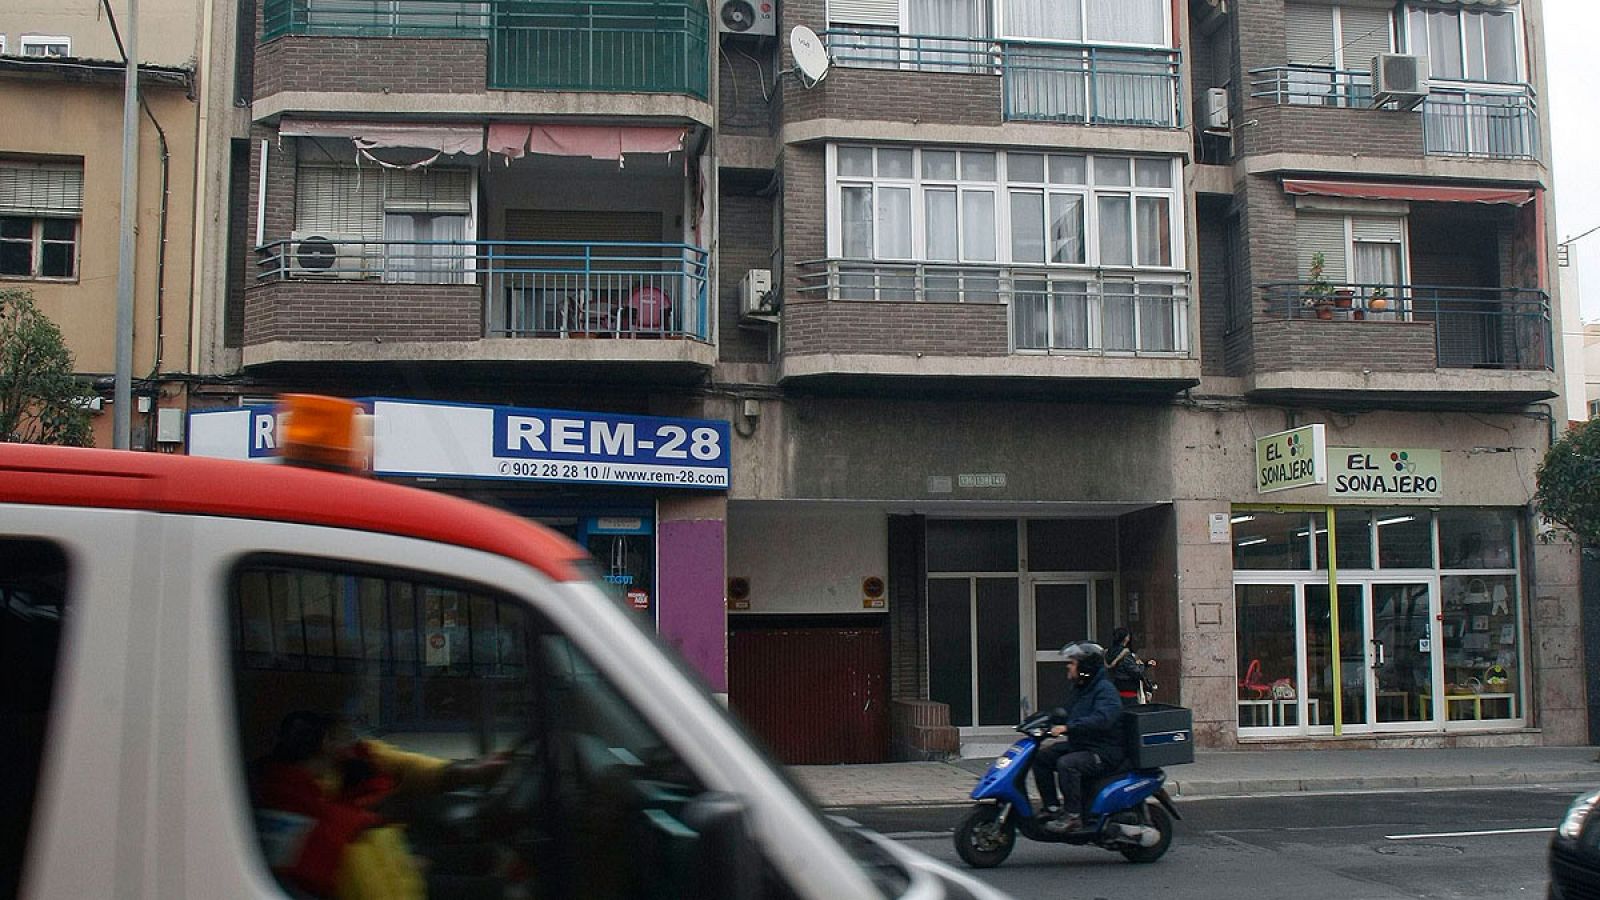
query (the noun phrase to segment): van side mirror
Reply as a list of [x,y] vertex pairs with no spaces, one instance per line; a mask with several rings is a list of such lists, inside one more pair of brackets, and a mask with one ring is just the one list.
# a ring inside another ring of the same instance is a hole
[[693,865],[695,886],[694,896],[699,900],[755,900],[763,896],[763,877],[764,857],[749,827],[749,813],[743,800],[736,795],[723,792],[707,792],[692,800],[683,810],[682,819],[684,824],[698,833]]

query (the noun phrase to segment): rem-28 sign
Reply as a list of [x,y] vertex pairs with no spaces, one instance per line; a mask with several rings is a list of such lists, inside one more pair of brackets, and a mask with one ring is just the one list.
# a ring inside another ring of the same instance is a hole
[[598,483],[722,490],[729,486],[729,427],[726,421],[639,416],[543,409],[374,400],[374,473],[381,475],[490,478],[537,481]]

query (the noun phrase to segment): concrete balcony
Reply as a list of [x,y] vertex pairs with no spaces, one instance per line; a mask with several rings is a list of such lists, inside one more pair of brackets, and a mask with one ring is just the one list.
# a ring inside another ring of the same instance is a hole
[[287,112],[328,113],[351,112],[556,115],[573,114],[687,119],[710,125],[710,21],[703,5],[665,0],[266,0],[256,64],[255,117],[260,121]]
[[781,375],[785,381],[823,389],[892,381],[910,389],[991,390],[998,394],[1102,392],[1167,395],[1199,383],[1199,361],[1192,349],[1187,277],[1181,272],[1131,272],[1122,277],[1088,269],[924,263],[891,263],[829,259],[802,264],[800,286],[782,312],[785,337]]
[[715,364],[707,284],[707,251],[687,245],[608,242],[572,243],[532,241],[394,241],[303,237],[259,247],[257,283],[246,293],[245,366],[369,363],[523,363],[532,366],[607,366],[655,372],[654,377],[693,379]]
[[1552,397],[1558,385],[1554,372],[1549,296],[1540,290],[1498,287],[1461,287],[1293,282],[1258,286],[1264,311],[1251,325],[1254,366],[1248,390],[1252,396],[1273,401],[1344,405],[1380,400],[1387,405],[1418,408],[1468,408],[1523,405]]

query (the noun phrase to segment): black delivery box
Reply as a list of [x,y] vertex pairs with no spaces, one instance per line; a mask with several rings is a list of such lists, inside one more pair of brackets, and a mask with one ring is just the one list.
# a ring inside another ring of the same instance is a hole
[[1194,762],[1192,711],[1187,708],[1154,703],[1126,707],[1123,712],[1123,722],[1125,746],[1129,766],[1136,769],[1156,768]]

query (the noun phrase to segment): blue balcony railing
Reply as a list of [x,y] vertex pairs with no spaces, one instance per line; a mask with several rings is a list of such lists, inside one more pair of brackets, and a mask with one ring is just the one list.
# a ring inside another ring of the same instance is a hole
[[943,263],[828,259],[802,263],[800,294],[832,300],[901,303],[955,303],[1005,305],[1007,311],[1013,353],[1055,353],[1187,356],[1189,350],[1187,281],[1183,274],[1144,272],[1113,276],[1099,270]]
[[707,99],[709,91],[709,17],[703,5],[687,0],[266,0],[263,9],[263,41],[289,34],[356,37],[489,39],[490,43],[488,85],[491,89],[679,93]]
[[[1432,323],[1434,335],[1436,367],[1523,370],[1551,370],[1554,364],[1549,296],[1541,290],[1503,287],[1465,287],[1352,283],[1318,286],[1308,282],[1267,283],[1259,286],[1269,317],[1345,321]],[[1381,332],[1371,332],[1371,340],[1381,341]]]
[[[1421,106],[1424,137],[1423,152],[1430,155],[1509,159],[1539,159],[1541,146],[1535,93],[1527,84],[1435,84]],[[1251,97],[1285,105],[1354,108],[1371,107],[1373,98],[1370,73],[1313,66],[1283,66],[1251,70]]]
[[707,288],[708,253],[688,244],[613,242],[479,241],[400,241],[310,238],[273,242],[258,248],[258,283],[307,282],[383,285],[482,285],[486,337],[685,337],[709,342],[711,314]]
[[1003,116],[1006,121],[1031,121],[1102,125],[1126,125],[1169,128],[1181,125],[1179,94],[1180,57],[1177,51],[1166,49],[1132,49],[1083,44],[1031,42],[891,33],[856,29],[837,29],[824,32],[830,53],[837,66],[1001,76]]

